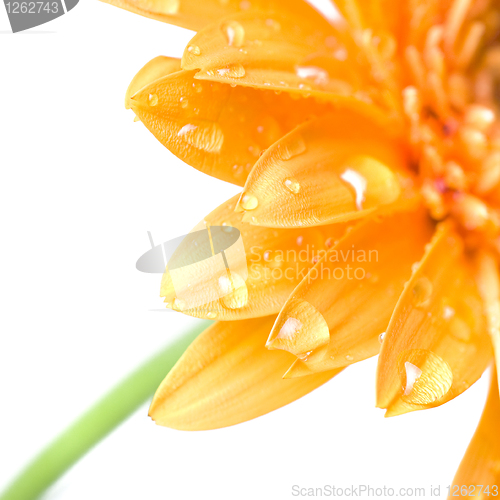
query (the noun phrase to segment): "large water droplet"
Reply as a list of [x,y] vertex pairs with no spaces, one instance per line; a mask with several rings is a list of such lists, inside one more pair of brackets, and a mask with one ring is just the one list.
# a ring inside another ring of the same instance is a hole
[[302,79],[309,79],[317,85],[325,85],[328,83],[329,79],[328,73],[324,70],[318,67],[314,66],[296,66],[295,70],[298,77]]
[[299,182],[294,178],[289,178],[284,181],[284,183],[285,187],[289,189],[292,193],[297,194],[299,193],[301,187]]
[[452,386],[453,380],[453,374],[449,365],[438,355],[428,350],[421,350],[417,349],[402,352],[399,357],[398,364],[401,381],[403,390],[402,399],[407,403],[419,405],[428,405],[437,401],[446,395]]
[[227,21],[222,24],[221,29],[226,39],[229,46],[232,46],[237,48],[241,47],[244,43],[245,36],[245,32],[243,26],[239,22],[233,21]]
[[432,284],[427,277],[423,276],[417,280],[413,286],[412,292],[412,296],[413,304],[417,307],[424,307],[428,305],[432,294],[433,288]]
[[243,195],[240,202],[241,207],[245,210],[254,210],[258,205],[258,200],[254,195],[244,194]]
[[158,103],[158,98],[157,94],[149,94],[148,99],[148,104],[153,107],[157,105]]
[[245,282],[241,276],[234,272],[228,272],[228,274],[224,275],[219,278],[219,285],[223,294],[221,300],[224,306],[230,309],[238,309],[244,307],[248,301],[248,289]]
[[365,200],[367,184],[367,180],[358,172],[352,169],[347,168],[340,176],[340,178],[349,185],[350,188],[354,191],[356,207],[358,211],[363,209],[363,203]]
[[172,309],[173,309],[180,312],[181,311],[185,310],[187,306],[184,300],[177,298],[175,298],[172,304]]
[[[238,63],[234,63],[236,64],[231,64],[223,68],[218,68],[220,69],[215,70],[218,75],[231,78],[242,78],[245,74],[245,70],[242,64]],[[214,70],[210,70],[206,72],[210,76],[214,76],[215,74]]]
[[286,350],[298,356],[316,349],[321,346],[326,345],[330,340],[329,328],[323,316],[313,305],[306,301],[301,299],[292,299],[285,308],[285,313],[276,327],[278,334],[268,345],[273,348]]
[[209,319],[215,319],[217,315],[215,312],[211,311],[207,313],[206,316]]
[[299,320],[295,318],[289,317],[285,322],[281,328],[276,338],[282,339],[286,339],[288,340],[293,338],[297,332],[301,329],[303,325]]
[[303,138],[300,134],[295,134],[286,141],[286,142],[279,145],[280,151],[280,157],[284,160],[288,160],[302,153],[306,150],[306,144]]
[[187,51],[191,54],[195,55],[196,56],[200,55],[201,53],[200,47],[196,45],[190,45],[189,47],[188,45]]
[[189,144],[197,148],[211,153],[220,151],[224,141],[224,135],[220,127],[217,123],[210,123],[203,125],[197,125],[189,124],[185,125],[178,131],[177,135]]

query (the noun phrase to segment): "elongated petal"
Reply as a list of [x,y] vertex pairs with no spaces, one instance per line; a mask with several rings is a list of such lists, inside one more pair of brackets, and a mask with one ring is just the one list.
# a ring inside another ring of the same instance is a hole
[[150,415],[157,424],[183,430],[205,430],[229,426],[255,418],[281,407],[305,395],[335,376],[341,370],[336,370],[294,380],[286,380],[281,377],[293,360],[293,356],[284,352],[269,352],[264,345],[275,316],[238,322],[220,322],[209,328],[195,340],[158,388],[150,408]]
[[[387,327],[392,313],[406,281],[411,275],[411,265],[422,257],[425,244],[429,242],[432,235],[432,224],[423,210],[413,211],[391,216],[382,219],[370,218],[348,232],[316,265],[293,292],[292,297],[282,309],[267,343],[268,348],[288,350],[300,357],[288,372],[287,377],[294,377],[345,366],[375,355],[380,351],[380,335]],[[410,226],[412,231],[405,231]]]
[[130,106],[130,98],[134,95],[141,89],[147,85],[165,76],[181,70],[181,63],[180,59],[164,56],[158,56],[147,63],[135,76],[127,89],[125,99],[125,106],[128,110]]
[[216,21],[228,15],[247,11],[260,12],[264,14],[289,10],[307,18],[317,19],[319,15],[312,7],[302,0],[254,0],[250,1],[232,0],[137,0],[101,0],[101,1],[140,15],[160,21],[196,31],[211,23]]
[[[240,232],[246,256],[246,270],[231,269],[231,273],[237,272],[241,274],[245,273],[245,279],[239,280],[241,287],[238,293],[241,300],[236,300],[233,292],[226,295],[217,295],[217,300],[210,300],[196,308],[186,308],[182,313],[203,318],[216,318],[223,321],[265,316],[278,313],[296,286],[325,251],[329,242],[340,239],[348,228],[345,224],[328,225],[317,228],[294,229],[290,230],[265,228],[241,222],[242,214],[234,211],[238,196],[236,196],[221,205],[203,220],[207,227],[225,227],[227,232],[235,228]],[[183,291],[176,283],[167,269],[162,279],[161,294],[170,308],[175,307],[175,298],[182,295]],[[224,287],[227,281],[225,268],[222,274],[222,282],[214,285]],[[202,279],[201,293],[205,293],[210,282]],[[221,289],[222,294],[227,291]]]
[[329,93],[343,96],[347,96],[361,89],[368,78],[367,69],[359,64],[352,49],[348,51],[340,33],[336,32],[324,19],[305,19],[290,11],[285,14],[278,14],[271,17],[255,13],[245,13],[228,17],[205,28],[192,39],[183,55],[182,67],[187,70],[200,69],[195,78],[280,91],[311,95],[328,99]]
[[497,259],[489,252],[484,250],[479,252],[475,259],[475,272],[477,285],[483,300],[487,323],[487,326],[495,353],[496,365],[500,367],[500,279]]
[[242,186],[250,170],[262,151],[270,146],[298,124],[303,122],[313,114],[323,114],[326,110],[325,106],[312,99],[293,100],[288,94],[277,95],[271,91],[262,91],[210,82],[194,80],[194,71],[181,71],[156,80],[144,87],[130,99],[129,104],[138,117],[163,145],[188,164],[207,174]]
[[486,499],[498,496],[498,491],[500,483],[500,435],[499,431],[500,421],[500,404],[497,371],[493,370],[490,389],[487,402],[479,424],[452,483],[450,498],[462,497]]
[[462,393],[479,378],[492,359],[492,351],[481,298],[475,282],[471,263],[464,252],[463,243],[450,223],[440,225],[424,257],[412,276],[399,300],[387,330],[379,359],[377,378],[377,407],[387,408],[386,417],[441,405]]
[[[372,120],[346,109],[340,109],[336,112],[300,126],[267,150],[256,163],[247,181],[238,208],[247,211],[242,220],[270,227],[287,227],[310,226],[343,221],[364,217],[381,207],[389,205],[408,196],[405,189],[411,181],[409,175],[404,173],[406,159],[404,149],[394,140],[387,137]],[[257,201],[251,204],[245,203],[248,199]],[[288,189],[292,182],[296,189]]]

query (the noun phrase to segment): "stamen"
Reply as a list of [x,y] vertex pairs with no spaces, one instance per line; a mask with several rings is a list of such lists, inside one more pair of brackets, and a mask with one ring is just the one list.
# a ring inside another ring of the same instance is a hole
[[465,38],[461,49],[457,56],[456,63],[459,68],[465,68],[470,65],[471,62],[479,47],[480,42],[485,32],[485,25],[481,22],[477,21],[472,23]]
[[451,57],[453,50],[456,39],[470,6],[471,0],[454,0],[454,1],[449,10],[445,24],[443,36],[445,49]]
[[422,89],[425,85],[425,74],[426,74],[423,62],[419,50],[414,46],[411,45],[406,48],[405,55],[409,68],[412,73],[418,87]]

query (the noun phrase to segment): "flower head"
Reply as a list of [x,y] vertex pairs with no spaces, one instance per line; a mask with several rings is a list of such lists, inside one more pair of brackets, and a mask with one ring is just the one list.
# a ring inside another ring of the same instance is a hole
[[[328,20],[303,0],[205,0],[108,0],[114,4],[143,15],[198,31],[187,47],[181,61],[165,57],[154,58],[136,75],[127,92],[126,105],[169,150],[199,171],[244,187],[241,195],[226,202],[205,218],[206,225],[235,226],[242,234],[250,270],[247,281],[228,270],[227,295],[193,308],[182,307],[168,270],[163,277],[161,293],[170,307],[194,316],[221,320],[196,340],[158,390],[149,412],[159,424],[186,429],[206,429],[235,424],[285,405],[328,380],[349,365],[380,353],[377,377],[377,404],[389,416],[440,406],[459,395],[478,380],[495,355],[500,361],[500,284],[498,266],[500,243],[500,128],[498,94],[500,86],[500,3],[496,0],[336,1],[339,14]],[[498,387],[495,373],[487,409],[456,478],[457,484],[497,484],[500,479],[500,449],[496,431],[500,418]]]

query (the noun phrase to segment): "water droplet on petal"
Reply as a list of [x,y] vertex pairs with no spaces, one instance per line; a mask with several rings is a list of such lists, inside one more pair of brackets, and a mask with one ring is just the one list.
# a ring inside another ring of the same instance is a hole
[[248,289],[245,282],[241,276],[234,272],[228,272],[228,274],[224,275],[219,278],[219,285],[224,295],[222,296],[221,301],[226,308],[233,309],[238,309],[244,307],[248,301]]
[[379,336],[378,338],[381,345],[382,344],[383,344],[386,333],[387,332],[382,332]]
[[314,66],[296,66],[295,70],[296,74],[299,78],[312,80],[316,85],[325,85],[328,83],[329,79],[328,73],[324,70],[318,67]]
[[303,325],[297,318],[289,317],[285,322],[281,328],[276,338],[289,340],[293,338],[297,332],[301,329]]
[[181,299],[175,298],[172,304],[172,309],[173,309],[180,312],[186,309],[186,302]]
[[206,316],[207,318],[212,319],[216,318],[217,314],[215,312],[211,311],[206,314]]
[[222,230],[227,233],[231,233],[232,232],[234,228],[228,223],[227,222],[223,222],[222,225]]
[[346,169],[340,176],[341,179],[348,184],[351,189],[353,189],[355,197],[355,201],[357,210],[363,210],[363,203],[365,200],[366,193],[367,181],[360,173],[354,170],[350,169]]
[[233,21],[227,21],[222,24],[221,29],[226,39],[229,46],[237,47],[237,48],[241,47],[244,43],[245,36],[245,32],[243,26],[239,22]]
[[157,105],[158,103],[158,98],[157,94],[149,94],[148,99],[148,104],[153,107]]
[[427,306],[431,297],[433,289],[432,283],[430,281],[427,277],[423,276],[417,280],[413,286],[412,292],[413,296],[413,302],[416,307],[423,307]]
[[258,205],[258,200],[254,195],[244,194],[243,195],[240,202],[241,207],[245,210],[254,210]]
[[295,134],[286,141],[286,142],[279,144],[280,152],[280,157],[284,160],[288,160],[303,153],[306,149],[306,144],[303,138],[300,134]]
[[185,109],[187,108],[189,103],[188,104],[188,99],[184,97],[181,97],[180,100],[180,104],[183,109]]
[[196,56],[200,55],[201,53],[199,46],[195,45],[189,45],[187,49],[188,52]]
[[332,248],[337,242],[338,241],[331,237],[329,237],[325,242],[325,247],[328,249]]
[[286,179],[284,182],[285,187],[287,187],[291,192],[295,194],[299,193],[301,187],[299,182],[294,178],[289,178],[291,179]]
[[[245,74],[245,70],[242,64],[238,63],[234,63],[236,64],[231,64],[223,68],[217,69],[216,71],[218,75],[231,78],[242,78]],[[216,74],[212,71],[214,70],[210,70],[206,73],[211,76],[213,76]]]
[[419,405],[425,405],[432,404],[446,395],[452,386],[453,380],[453,374],[449,365],[438,355],[428,350],[421,350],[418,349],[405,351],[399,355],[399,372],[402,384],[403,392],[402,399],[407,403]]
[[305,361],[304,356],[308,356],[312,351],[328,343],[330,339],[329,328],[323,316],[313,305],[306,301],[301,299],[291,299],[285,308],[285,312],[280,322],[275,328],[279,328],[279,333],[268,345],[275,349],[284,349],[296,355]]
[[217,123],[208,123],[202,126],[190,124],[185,125],[178,131],[177,135],[182,138],[182,140],[198,149],[200,149],[210,153],[215,152],[219,152],[224,142],[224,135],[220,127]]
[[351,355],[347,354],[345,357],[347,361],[353,361],[354,359],[355,358]]
[[200,93],[203,91],[203,85],[199,82],[194,82],[192,85],[195,91],[195,92]]

